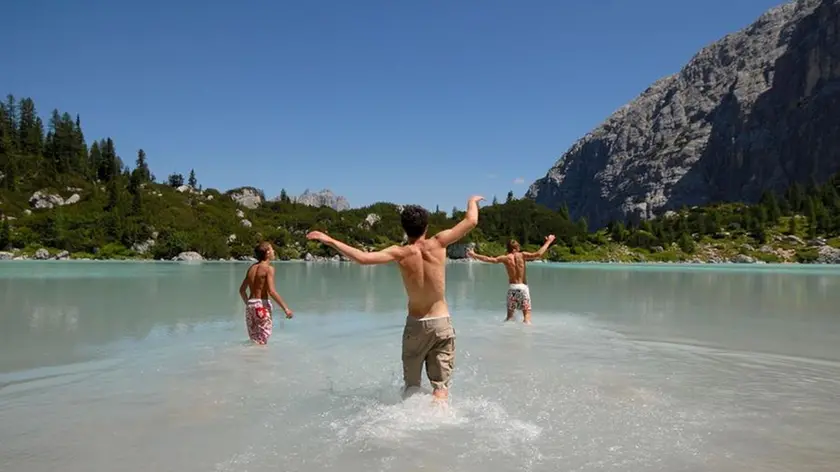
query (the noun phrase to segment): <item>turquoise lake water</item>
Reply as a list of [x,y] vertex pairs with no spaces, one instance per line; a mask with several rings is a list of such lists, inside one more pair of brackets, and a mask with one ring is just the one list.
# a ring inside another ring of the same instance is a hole
[[405,317],[405,296],[396,267],[363,267],[342,263],[277,263],[277,287],[296,313],[293,321],[276,317],[274,334],[265,348],[248,345],[238,288],[246,265],[223,263],[0,262],[0,471],[390,471],[836,471],[840,460],[840,266],[654,266],[533,264],[528,268],[535,324],[504,323],[506,277],[501,266],[456,262],[447,267],[447,294],[457,335],[456,365],[449,410],[434,409],[423,395],[401,401],[400,340]]

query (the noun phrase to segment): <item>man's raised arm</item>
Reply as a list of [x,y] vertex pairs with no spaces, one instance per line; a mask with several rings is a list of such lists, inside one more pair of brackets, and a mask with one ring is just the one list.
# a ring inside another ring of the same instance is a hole
[[543,256],[552,242],[556,239],[554,235],[550,235],[545,238],[545,242],[541,248],[536,252],[532,253],[528,252],[523,252],[523,257],[527,260],[535,260],[543,257]]
[[467,251],[467,256],[483,262],[490,263],[498,263],[502,261],[502,257],[492,257],[479,254],[476,253],[471,249]]
[[480,196],[473,196],[468,201],[466,216],[457,224],[452,228],[437,233],[434,237],[442,246],[446,247],[456,242],[462,238],[474,228],[477,226],[479,213],[478,206],[478,202],[485,199]]
[[374,252],[366,252],[348,245],[329,236],[319,231],[312,231],[305,236],[310,240],[315,240],[332,247],[345,256],[357,263],[365,265],[378,264],[384,264],[389,262],[396,261],[399,257],[399,248],[396,246],[392,246],[380,251]]

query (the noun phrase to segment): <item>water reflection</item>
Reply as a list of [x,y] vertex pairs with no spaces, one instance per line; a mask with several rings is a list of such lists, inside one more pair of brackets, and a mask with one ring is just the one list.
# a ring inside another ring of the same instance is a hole
[[[535,319],[559,313],[575,313],[616,325],[618,330],[630,334],[692,339],[701,343],[734,343],[740,347],[764,350],[775,344],[790,346],[796,339],[810,338],[810,355],[832,356],[824,344],[838,338],[837,308],[840,304],[840,272],[813,272],[797,274],[767,271],[612,268],[578,268],[531,264],[529,274]],[[188,334],[202,324],[223,323],[231,329],[242,330],[242,307],[237,291],[247,266],[243,264],[175,264],[27,263],[0,265],[0,292],[3,296],[0,324],[0,371],[93,355],[90,349],[80,351],[79,346],[102,346],[119,341],[145,340],[157,329],[169,334]],[[400,324],[407,300],[396,266],[361,267],[355,264],[277,263],[277,289],[303,321],[313,316],[356,316],[360,313],[388,316],[387,326]],[[454,316],[471,312],[488,313],[488,322],[504,317],[507,277],[501,266],[472,263],[447,264],[447,297]]]

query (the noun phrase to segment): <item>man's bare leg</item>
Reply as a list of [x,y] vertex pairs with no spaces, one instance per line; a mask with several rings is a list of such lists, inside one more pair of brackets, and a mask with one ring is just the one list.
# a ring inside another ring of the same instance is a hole
[[506,317],[504,321],[506,322],[515,320],[514,319],[515,311],[516,310],[508,309]]
[[448,390],[446,389],[437,389],[433,391],[433,393],[434,401],[439,402],[446,402],[448,399]]
[[531,323],[531,311],[530,309],[528,310],[523,310],[523,323],[526,324],[530,325]]

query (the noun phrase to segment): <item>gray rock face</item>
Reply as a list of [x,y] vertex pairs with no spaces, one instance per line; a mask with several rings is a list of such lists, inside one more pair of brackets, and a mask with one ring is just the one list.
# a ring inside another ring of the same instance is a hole
[[249,187],[248,187],[232,191],[228,194],[238,205],[248,209],[256,209],[262,204],[263,198],[259,191]]
[[823,246],[818,249],[819,255],[817,259],[817,263],[828,264],[840,264],[840,249],[835,248],[830,246]]
[[14,258],[14,254],[9,252],[0,252],[0,261],[6,261],[13,260]]
[[198,261],[202,261],[205,259],[199,253],[191,251],[183,252],[174,258],[175,261],[184,261],[189,262]]
[[336,196],[330,189],[324,189],[318,192],[313,193],[307,189],[300,196],[295,199],[295,202],[311,206],[324,206],[332,208],[338,211],[350,209],[350,205],[346,198],[342,196]]
[[40,248],[35,252],[34,257],[37,260],[46,260],[50,258],[50,254],[49,251],[43,248]]
[[475,249],[476,244],[471,242],[472,243],[459,243],[453,244],[447,247],[447,257],[451,259],[467,259],[467,251]]
[[756,262],[755,259],[749,256],[741,254],[739,254],[732,258],[730,262],[737,263],[751,264]]
[[36,209],[50,209],[65,204],[64,200],[60,195],[48,193],[44,191],[37,191],[30,197],[29,202],[32,207]]
[[149,239],[140,243],[136,243],[132,245],[131,249],[135,252],[139,254],[144,255],[149,253],[156,243],[155,239]]
[[364,227],[369,229],[371,228],[380,221],[381,221],[381,217],[377,214],[373,213],[369,213],[366,217],[364,221],[359,224],[360,227]]
[[70,259],[70,255],[69,251],[63,250],[56,255],[56,259],[59,260],[66,260]]
[[29,200],[30,206],[36,209],[51,209],[59,206],[70,205],[77,203],[82,199],[77,192],[66,199],[57,194],[53,194],[44,190],[40,190],[33,193]]
[[611,220],[651,218],[668,210],[720,200],[756,201],[765,189],[782,190],[794,181],[805,182],[813,175],[819,182],[840,169],[840,73],[840,3],[836,0],[799,0],[770,10],[750,26],[701,50],[679,73],[661,79],[573,145],[543,177],[532,184],[525,196],[554,209],[566,203],[573,218],[586,217],[591,228],[601,227]]

